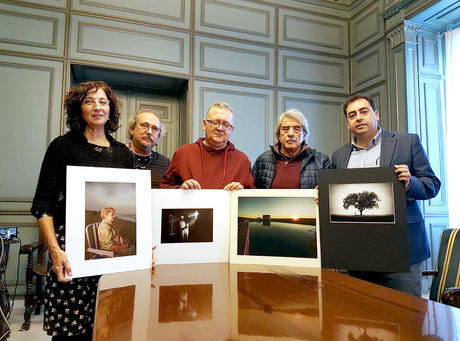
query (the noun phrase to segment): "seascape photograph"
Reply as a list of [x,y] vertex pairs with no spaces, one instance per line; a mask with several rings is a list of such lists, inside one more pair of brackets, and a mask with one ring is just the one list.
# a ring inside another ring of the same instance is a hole
[[311,258],[317,258],[317,232],[315,199],[311,197],[238,197],[238,220],[237,255],[243,255]]

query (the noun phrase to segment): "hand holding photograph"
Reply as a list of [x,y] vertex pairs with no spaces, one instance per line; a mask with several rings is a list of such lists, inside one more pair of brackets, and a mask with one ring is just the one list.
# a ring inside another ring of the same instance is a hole
[[66,250],[74,278],[108,273],[151,268],[151,233],[150,176],[149,171],[122,169],[68,166],[67,171],[66,233]]
[[371,271],[402,272],[408,271],[409,267],[406,216],[406,199],[404,187],[400,182],[393,168],[362,168],[364,169],[322,170],[318,172],[319,194],[319,210],[320,214],[322,247],[321,252],[322,266],[326,268]]

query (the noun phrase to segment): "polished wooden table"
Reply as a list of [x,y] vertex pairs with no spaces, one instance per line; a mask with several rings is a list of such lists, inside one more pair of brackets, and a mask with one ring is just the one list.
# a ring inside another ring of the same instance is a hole
[[142,341],[147,340],[373,340],[460,340],[460,309],[412,296],[346,276],[330,270],[288,267],[237,265],[224,263],[212,264],[164,265],[156,266],[153,277],[150,270],[128,272],[102,276],[99,285],[94,340]]

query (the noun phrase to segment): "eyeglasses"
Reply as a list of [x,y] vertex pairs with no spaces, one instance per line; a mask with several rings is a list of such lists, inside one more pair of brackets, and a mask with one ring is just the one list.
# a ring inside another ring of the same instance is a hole
[[303,130],[301,126],[283,126],[282,125],[281,130],[286,133],[290,131],[292,127],[292,129],[293,129],[295,133],[299,133]]
[[217,128],[221,126],[226,130],[233,128],[233,125],[229,123],[225,122],[223,122],[216,120],[210,120],[206,119],[206,122],[210,123],[213,126],[211,127]]
[[152,129],[153,133],[158,134],[160,132],[160,128],[154,125],[150,125],[147,123],[140,123],[138,124],[141,131],[144,132],[149,131],[147,130]]
[[93,107],[98,103],[101,107],[105,107],[109,106],[109,101],[105,99],[101,99],[99,100],[90,98],[86,98],[83,100],[83,104],[88,106]]

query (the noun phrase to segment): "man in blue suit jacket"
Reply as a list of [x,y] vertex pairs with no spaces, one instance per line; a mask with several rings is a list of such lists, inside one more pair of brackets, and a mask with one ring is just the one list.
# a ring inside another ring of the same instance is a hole
[[406,191],[410,269],[410,273],[388,273],[365,271],[349,271],[350,275],[378,284],[418,296],[421,296],[421,262],[431,257],[423,217],[416,200],[426,200],[436,196],[440,188],[441,183],[432,170],[419,138],[416,134],[405,133],[388,131],[378,126],[379,114],[372,99],[364,95],[356,94],[347,99],[343,109],[349,131],[354,135],[353,142],[344,146],[333,153],[332,158],[333,167],[337,169],[374,167],[394,167],[400,181],[404,183]]

